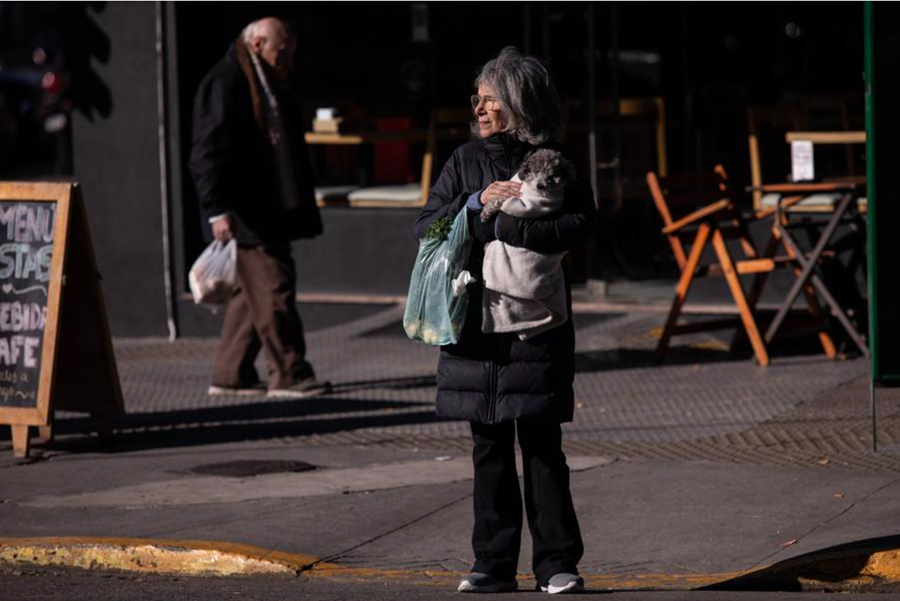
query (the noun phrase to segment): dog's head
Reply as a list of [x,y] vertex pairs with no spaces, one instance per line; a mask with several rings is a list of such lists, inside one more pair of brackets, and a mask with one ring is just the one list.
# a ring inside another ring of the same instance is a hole
[[539,149],[529,154],[522,163],[518,173],[520,179],[540,191],[550,191],[557,190],[574,183],[575,177],[574,167],[568,160],[564,159],[559,151],[548,149]]

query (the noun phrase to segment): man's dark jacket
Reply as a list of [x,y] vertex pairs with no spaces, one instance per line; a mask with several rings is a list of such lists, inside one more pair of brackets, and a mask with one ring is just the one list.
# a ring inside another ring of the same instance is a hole
[[[258,78],[253,82],[257,105],[263,107],[265,118],[262,124],[254,115],[254,101],[248,77],[257,77],[248,67],[246,49],[234,44],[225,56],[206,76],[201,83],[194,103],[192,149],[189,165],[201,206],[207,218],[228,212],[236,221],[236,239],[241,245],[283,244],[296,239],[313,237],[321,233],[322,225],[315,201],[313,177],[298,107],[289,94],[277,93],[281,119],[274,123]],[[277,132],[278,144],[273,144],[270,129]],[[239,62],[238,51],[244,52],[244,69]]]
[[[521,219],[502,213],[485,225],[471,210],[470,226],[475,238],[467,268],[478,281],[468,287],[469,303],[466,319],[459,343],[441,347],[437,378],[437,414],[442,417],[492,423],[524,418],[537,418],[560,422],[573,419],[574,331],[571,319],[559,326],[524,341],[515,334],[482,333],[482,284],[481,269],[484,245],[493,240],[543,253],[556,253],[571,250],[586,238],[591,229],[595,210],[590,187],[583,179],[571,189],[567,189],[563,206],[560,211],[539,219]],[[485,188],[494,181],[507,181],[516,173],[526,154],[536,148],[503,135],[464,144],[450,157],[419,216],[415,229],[416,236],[421,239],[434,219],[446,216],[452,217],[464,209],[470,195]],[[571,294],[567,275],[566,280],[567,301],[571,315]]]

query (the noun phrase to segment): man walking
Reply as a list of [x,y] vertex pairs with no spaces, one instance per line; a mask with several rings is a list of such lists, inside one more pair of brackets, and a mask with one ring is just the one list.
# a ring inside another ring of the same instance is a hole
[[290,241],[320,235],[322,226],[314,196],[312,171],[297,107],[285,86],[293,64],[294,40],[285,23],[273,17],[252,22],[201,82],[194,104],[192,150],[189,165],[201,205],[209,221],[213,238],[220,241],[237,240],[237,288],[227,308],[215,361],[209,395],[259,394],[263,388],[253,363],[261,348],[265,351],[269,369],[267,397],[302,398],[328,391],[328,383],[318,381],[307,358],[302,322],[295,304],[296,275]]

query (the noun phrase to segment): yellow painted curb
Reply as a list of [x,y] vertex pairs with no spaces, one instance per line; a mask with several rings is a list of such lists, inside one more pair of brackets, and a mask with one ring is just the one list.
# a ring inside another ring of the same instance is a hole
[[601,574],[582,574],[587,589],[626,590],[690,590],[702,588],[735,578],[741,575],[741,571],[732,573],[692,574],[651,574],[629,575]]
[[900,581],[900,550],[891,550],[872,553],[866,565],[863,570],[864,575],[876,577],[887,580],[894,581]]
[[248,545],[208,541],[126,538],[86,537],[50,537],[46,538],[0,538],[0,563],[76,567],[86,569],[110,569],[145,573],[220,576],[245,575],[295,575],[315,563],[316,557],[273,551]]

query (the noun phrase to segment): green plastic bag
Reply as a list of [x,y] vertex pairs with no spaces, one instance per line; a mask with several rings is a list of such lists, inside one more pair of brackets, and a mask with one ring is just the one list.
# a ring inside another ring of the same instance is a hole
[[472,240],[465,208],[452,220],[448,217],[438,219],[430,227],[421,241],[412,273],[403,322],[408,338],[437,346],[457,343],[463,327],[469,300],[464,286],[473,279],[464,270],[470,253]]

